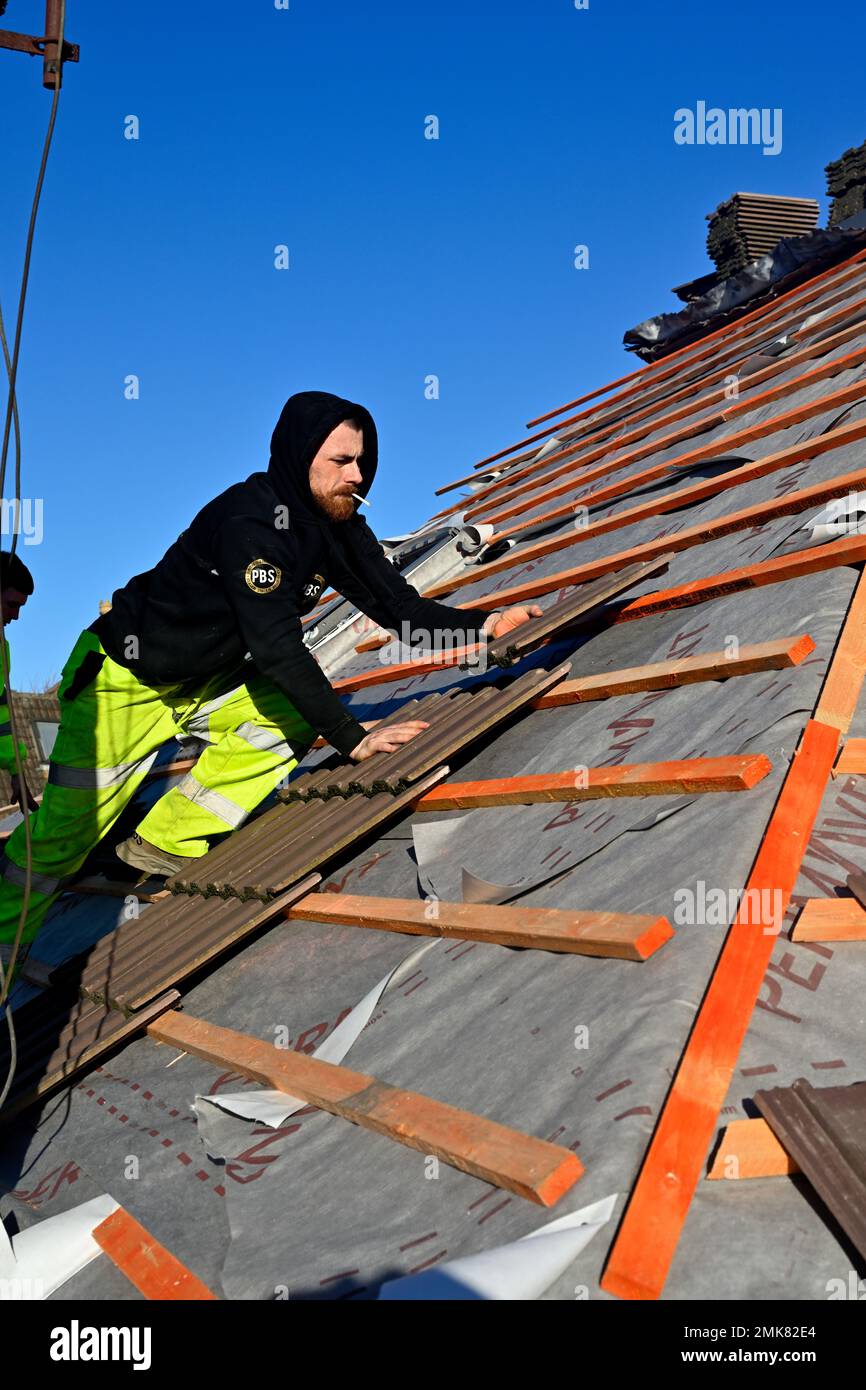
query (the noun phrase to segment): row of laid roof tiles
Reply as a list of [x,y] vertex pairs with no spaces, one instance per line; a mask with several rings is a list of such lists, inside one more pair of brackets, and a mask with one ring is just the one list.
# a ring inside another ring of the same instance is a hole
[[[542,690],[562,679],[569,668],[568,662],[550,671],[531,671],[501,689],[489,686],[476,691],[437,694],[420,703],[402,707],[389,722],[439,710],[448,717],[431,722],[430,730],[396,752],[373,757],[361,790],[351,790],[347,782],[358,773],[354,763],[341,775],[331,765],[291,782],[283,803],[234,834],[207,855],[170,879],[167,884],[172,893],[268,900],[340,853],[343,849],[407,807],[444,775],[443,761],[530,703]],[[292,793],[295,786],[321,788],[342,775],[344,781],[328,795],[301,799]]]
[[279,794],[281,800],[291,803],[361,794],[370,797],[382,792],[398,794],[536,697],[545,688],[562,677],[563,667],[551,673],[543,670],[530,671],[502,689],[492,684],[470,690],[435,691],[410,707],[404,705],[384,722],[383,726],[410,718],[426,721],[430,726],[396,751],[379,753],[362,762],[342,761],[335,765],[329,760],[327,765],[292,781]]
[[[104,1003],[80,995],[73,979],[52,986],[49,991],[15,1010],[16,1060],[14,1078],[0,1115],[3,1123],[8,1122],[22,1108],[69,1076],[130,1036],[180,1000],[177,990],[169,990],[130,1017]],[[0,1075],[7,1076],[12,1059],[8,1033],[4,1028],[0,1042]]]

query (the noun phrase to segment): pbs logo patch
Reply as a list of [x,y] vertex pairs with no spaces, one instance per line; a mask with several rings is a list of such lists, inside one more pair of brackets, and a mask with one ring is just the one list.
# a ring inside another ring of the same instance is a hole
[[318,599],[321,593],[325,583],[324,577],[316,572],[310,582],[305,585],[303,591],[304,597],[308,599]]
[[253,592],[262,594],[274,591],[280,584],[282,575],[280,568],[259,558],[248,564],[245,573],[245,581],[247,585]]

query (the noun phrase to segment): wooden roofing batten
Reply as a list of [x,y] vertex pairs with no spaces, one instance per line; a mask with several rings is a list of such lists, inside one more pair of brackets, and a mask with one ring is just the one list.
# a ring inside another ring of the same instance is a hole
[[[661,1295],[705,1160],[775,941],[775,933],[760,922],[752,922],[749,905],[738,913],[727,935],[653,1135],[600,1283],[606,1291],[627,1299],[655,1299]],[[787,907],[838,744],[838,731],[811,719],[807,725],[778,800],[746,886],[746,903],[767,893],[780,894],[782,912]]]
[[[723,410],[718,420],[714,419],[714,424],[726,422],[737,414],[753,410],[811,384],[863,363],[866,359],[866,348],[861,348],[843,357],[833,359],[770,391],[752,394],[753,381],[749,379],[745,399],[741,398],[736,406]],[[545,489],[537,496],[509,506],[495,506],[493,511],[479,510],[479,519],[486,523],[495,525],[504,520],[531,510],[550,498],[569,490],[564,484],[557,488]],[[570,509],[566,507],[558,511],[542,513],[491,537],[490,545],[503,534],[510,534],[528,526],[536,526]],[[846,339],[855,333],[862,336],[866,328],[862,321],[836,337]],[[674,412],[667,419],[677,418],[681,412]],[[625,436],[617,440],[618,447],[624,442]],[[583,484],[578,480],[573,486],[579,487]],[[795,365],[792,359],[787,365]]]
[[819,696],[815,714],[829,709],[837,723],[833,726],[817,717],[807,723],[764,835],[745,890],[745,902],[727,934],[627,1206],[601,1280],[603,1289],[629,1299],[655,1299],[661,1295],[726,1095],[777,934],[750,919],[750,893],[775,893],[776,932],[789,902],[838,749],[840,724],[853,716],[866,674],[863,637],[866,632],[866,575],[861,573]]
[[[859,564],[866,558],[866,536],[857,535],[790,552],[732,570],[709,575],[669,588],[656,591],[627,602],[617,611],[613,622],[629,621],[673,608],[689,606],[744,589],[777,583],[840,566]],[[498,609],[503,603],[523,603],[576,582],[575,571],[568,570],[475,599],[470,606]],[[364,681],[362,676],[343,681],[344,688],[351,688],[350,681]],[[391,679],[386,674],[381,680]]]
[[771,764],[764,754],[747,754],[589,768],[463,783],[450,782],[420,795],[414,810],[426,812],[506,805],[525,805],[558,802],[574,803],[605,798],[749,791],[771,771]]
[[[561,575],[555,587],[594,580],[625,565],[651,561],[655,556],[681,551],[741,530],[747,530],[784,516],[794,515],[866,486],[866,471],[864,467],[797,491],[729,513],[710,521],[701,522],[677,532],[577,566]],[[526,547],[522,557],[528,562],[580,543],[588,531],[591,538],[597,530],[589,528]],[[683,499],[675,508],[734,487],[740,480],[727,474],[721,482],[698,484],[682,490]],[[679,494],[669,494],[655,502],[633,508],[632,514],[620,513],[626,525],[649,516],[674,508]],[[770,470],[763,459],[760,466],[744,466],[744,482],[766,475]],[[512,567],[511,556],[490,563],[489,574],[496,574]],[[866,421],[856,423],[852,433],[866,437]],[[476,579],[475,575],[448,582],[458,588]],[[499,604],[509,601],[507,590],[498,594]],[[619,528],[602,524],[597,528],[602,533]]]
[[216,1295],[169,1251],[126,1210],[121,1206],[93,1229],[92,1237],[112,1262],[149,1301],[215,1301]]
[[[594,466],[573,476],[573,464],[558,466],[539,482],[533,481],[515,488],[511,499],[500,499],[492,510],[485,506],[466,519],[474,522],[483,516],[486,524],[494,524],[529,511],[554,498],[573,492],[572,502],[574,511],[587,509],[670,473],[694,468],[697,464],[735,458],[737,450],[819,413],[813,412],[793,419],[786,411],[774,417],[772,428],[750,427],[687,449],[672,458],[653,464],[637,473],[632,473],[615,484],[605,483],[600,488],[587,491],[589,485],[622,471],[652,454],[651,450],[632,451],[607,459],[603,452],[593,456]],[[839,398],[841,407],[860,400],[856,390],[849,387],[850,394]],[[669,437],[664,443],[673,446],[693,436],[688,434],[679,439]],[[712,426],[717,428],[726,422],[721,413]],[[834,409],[835,401],[830,399],[826,409]],[[527,490],[537,494],[529,498],[524,495]],[[536,525],[545,519],[543,515],[535,520]],[[656,447],[660,449],[663,443],[656,440]]]
[[811,899],[805,904],[791,933],[791,940],[798,942],[866,941],[866,910],[856,897],[846,898]]
[[[631,375],[631,383],[617,396],[610,398],[603,404],[608,407],[643,391],[649,381],[654,385],[679,372],[684,364],[693,364],[712,354],[719,340],[724,338],[730,343],[741,337],[757,323],[763,327],[798,304],[831,285],[839,284],[857,273],[857,268],[866,257],[865,248],[829,272],[823,272],[781,296],[757,307],[732,324],[727,324],[701,338],[698,344],[690,344],[665,358],[663,363],[638,369]],[[490,465],[533,442],[541,440],[593,413],[592,407],[579,416],[560,421],[549,428],[484,458],[475,465],[476,470]],[[471,474],[437,490],[438,496],[471,479]],[[615,383],[611,383],[593,395],[608,391]],[[571,408],[568,404],[551,415]]]
[[325,1111],[443,1161],[485,1181],[544,1206],[553,1206],[583,1174],[583,1166],[573,1151],[410,1091],[397,1089],[370,1076],[268,1043],[172,1010],[148,1031],[152,1038],[223,1067],[227,1067]]
[[284,911],[288,920],[309,920],[426,936],[492,943],[505,946],[643,961],[675,936],[666,917],[641,914],[619,914],[600,912],[437,901],[432,914],[428,901],[365,897],[349,894],[319,892],[306,896]]

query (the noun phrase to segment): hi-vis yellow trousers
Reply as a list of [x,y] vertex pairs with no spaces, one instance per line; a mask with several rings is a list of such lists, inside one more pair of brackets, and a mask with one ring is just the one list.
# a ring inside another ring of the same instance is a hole
[[[91,850],[115,823],[152,767],[159,748],[177,733],[194,735],[208,743],[194,769],[158,800],[136,828],[141,837],[169,852],[195,859],[208,851],[210,838],[237,828],[300,760],[316,734],[273,683],[251,671],[251,679],[227,691],[212,683],[193,698],[176,699],[141,682],[134,673],[105,656],[95,677],[76,692],[75,678],[84,660],[96,664],[103,651],[95,634],[84,631],[64,668],[58,693],[61,719],[42,803],[31,819],[31,893],[22,943],[32,942],[52,901],[80,869]],[[13,941],[18,927],[25,883],[26,845],[23,823],[10,835],[0,867],[0,951]]]

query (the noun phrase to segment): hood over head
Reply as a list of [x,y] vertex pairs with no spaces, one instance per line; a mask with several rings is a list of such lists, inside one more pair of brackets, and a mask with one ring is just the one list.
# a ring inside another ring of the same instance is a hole
[[299,507],[323,526],[332,525],[316,504],[309,487],[309,470],[311,462],[329,434],[343,421],[353,418],[362,429],[364,441],[363,452],[359,464],[363,479],[356,491],[365,497],[375,477],[378,460],[378,440],[376,427],[372,417],[365,407],[327,392],[305,391],[292,395],[284,406],[272,436],[268,475],[279,498],[289,506]]

